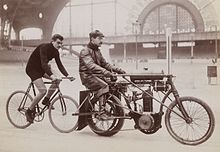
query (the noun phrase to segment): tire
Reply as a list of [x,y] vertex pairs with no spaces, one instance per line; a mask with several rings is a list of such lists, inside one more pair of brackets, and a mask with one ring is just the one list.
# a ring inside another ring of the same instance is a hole
[[[124,119],[122,118],[116,118],[108,119],[112,117],[124,116],[124,113],[123,109],[119,106],[117,105],[121,105],[120,102],[120,101],[117,97],[113,95],[111,98],[106,101],[105,110],[105,112],[101,114],[95,113],[92,115],[88,115],[87,117],[87,121],[89,126],[93,132],[101,136],[112,136],[119,132],[122,127],[124,123]],[[90,112],[94,112],[94,111],[98,112],[99,104],[99,103],[100,102],[96,101],[89,106],[88,111]],[[102,120],[100,119],[105,118]],[[104,120],[105,119],[107,120]]]
[[[59,97],[55,98],[50,105],[48,113],[49,115],[49,120],[53,127],[58,131],[62,133],[69,133],[73,131],[77,128],[78,122],[78,115],[76,116],[72,116],[73,113],[78,113],[78,103],[72,98],[68,96],[64,95],[61,97],[63,98]],[[50,107],[52,107],[53,105],[54,109]]]
[[[171,136],[177,141],[183,144],[190,145],[197,145],[202,143],[209,139],[209,138],[212,134],[214,130],[215,124],[215,119],[212,111],[208,105],[206,103],[199,99],[192,97],[182,97],[181,96],[180,101],[183,105],[187,113],[192,120],[192,122],[188,123],[169,109],[167,109],[165,117],[165,123],[168,131]],[[177,106],[177,102],[175,101],[169,105],[169,108],[173,110],[179,114],[182,115],[180,111]]]
[[8,119],[11,124],[17,128],[23,129],[26,128],[32,124],[26,120],[26,118],[25,113],[28,108],[31,104],[33,99],[30,94],[27,94],[27,99],[25,105],[19,108],[20,104],[26,93],[25,91],[14,91],[9,97],[6,104],[6,114]]

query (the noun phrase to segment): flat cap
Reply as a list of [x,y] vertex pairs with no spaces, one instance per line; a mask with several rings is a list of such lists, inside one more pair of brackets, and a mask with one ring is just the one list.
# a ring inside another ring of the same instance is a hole
[[90,39],[92,36],[93,38],[100,37],[104,37],[104,34],[98,30],[94,30],[96,31],[93,31],[90,33],[89,34]]

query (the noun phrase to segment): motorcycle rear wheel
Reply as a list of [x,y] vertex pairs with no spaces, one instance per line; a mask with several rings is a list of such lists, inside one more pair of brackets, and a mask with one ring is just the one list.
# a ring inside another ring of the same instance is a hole
[[109,95],[112,97],[106,99],[108,100],[105,103],[105,107],[103,112],[99,112],[99,102],[98,100],[94,101],[89,105],[88,110],[89,112],[93,112],[94,114],[87,116],[87,121],[89,126],[93,132],[101,136],[112,136],[119,132],[122,127],[124,123],[124,119],[122,118],[117,118],[121,116],[122,117],[124,116],[124,112],[122,108],[122,107],[118,106],[120,105],[120,101],[116,96],[112,95]]

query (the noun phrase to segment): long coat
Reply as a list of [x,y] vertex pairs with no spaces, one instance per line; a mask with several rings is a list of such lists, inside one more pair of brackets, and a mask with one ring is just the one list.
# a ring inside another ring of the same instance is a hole
[[[89,83],[93,83],[93,80],[92,80],[95,76],[92,74],[98,74],[109,75],[110,72],[114,72],[119,73],[121,69],[108,63],[104,58],[101,53],[101,52],[98,47],[91,43],[90,43],[80,52],[79,59],[79,68],[80,76],[81,80],[84,85]],[[95,80],[94,82],[96,82]]]

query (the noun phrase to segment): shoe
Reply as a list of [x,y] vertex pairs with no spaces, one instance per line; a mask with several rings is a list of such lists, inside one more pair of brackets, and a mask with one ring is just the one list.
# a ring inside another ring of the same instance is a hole
[[36,106],[33,110],[32,108],[32,114],[35,119],[35,116],[37,112],[36,111]]
[[26,120],[31,123],[33,123],[34,119],[34,115],[35,115],[33,111],[28,108],[26,112],[25,111]]
[[[50,101],[50,99],[46,97],[45,97],[42,102],[43,105],[48,106],[49,109],[50,103],[49,99]],[[51,109],[54,110],[55,109],[52,105]]]

